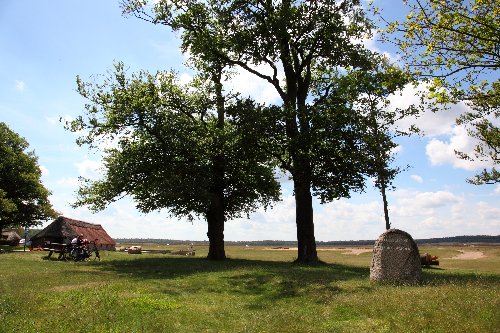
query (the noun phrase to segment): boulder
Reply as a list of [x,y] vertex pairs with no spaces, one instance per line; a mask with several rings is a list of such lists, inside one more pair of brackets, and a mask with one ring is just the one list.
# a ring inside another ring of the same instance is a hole
[[396,229],[389,229],[381,235],[376,241],[374,246],[373,255],[370,271],[370,279],[376,281],[385,282],[408,283],[413,284],[421,281],[421,261],[417,245],[411,236],[406,232]]

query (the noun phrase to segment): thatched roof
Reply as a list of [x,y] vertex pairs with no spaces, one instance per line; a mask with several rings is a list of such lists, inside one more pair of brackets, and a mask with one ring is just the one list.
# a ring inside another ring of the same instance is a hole
[[19,240],[22,238],[14,231],[3,231],[1,235],[1,239],[4,240],[12,241],[15,240]]
[[115,242],[99,224],[94,224],[82,221],[72,219],[62,216],[61,215],[45,228],[31,238],[31,242],[37,242],[37,240],[56,240],[67,243],[79,234],[83,234],[83,237],[91,241],[98,239],[98,244],[115,246]]
[[21,237],[14,231],[2,231],[0,239],[0,245],[4,244],[7,245],[17,245],[21,239]]

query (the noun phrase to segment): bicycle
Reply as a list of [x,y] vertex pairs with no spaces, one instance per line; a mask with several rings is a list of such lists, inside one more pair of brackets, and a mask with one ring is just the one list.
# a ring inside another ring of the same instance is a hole
[[[73,261],[84,261],[93,259],[94,261],[98,259],[100,262],[100,255],[99,250],[95,242],[88,242],[90,243],[79,246],[73,245],[68,245],[68,249],[67,251],[66,258]],[[93,245],[90,248],[89,245]]]

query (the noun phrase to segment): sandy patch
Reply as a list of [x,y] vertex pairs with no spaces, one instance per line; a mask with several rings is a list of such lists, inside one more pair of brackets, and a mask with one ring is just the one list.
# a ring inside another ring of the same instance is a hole
[[349,251],[347,252],[341,252],[341,254],[348,254],[355,255],[359,255],[364,253],[373,252],[373,249],[369,248],[357,248],[355,249],[349,249]]
[[[317,248],[317,252],[324,251],[337,251],[342,253],[340,254],[358,255],[364,253],[371,252],[374,250],[371,248]],[[289,247],[278,247],[276,248],[270,248],[270,250],[292,251],[296,251],[299,250],[295,247],[287,248]]]
[[342,253],[340,254],[358,255],[364,253],[371,252],[374,250],[371,248],[345,248],[341,247],[343,248],[319,248],[318,251],[338,251]]
[[481,258],[485,257],[484,253],[480,251],[471,251],[457,250],[461,253],[457,255],[451,258],[451,259],[468,260],[472,260]]
[[289,251],[296,251],[299,249],[295,247],[276,247],[274,248],[269,248],[266,250],[272,250]]

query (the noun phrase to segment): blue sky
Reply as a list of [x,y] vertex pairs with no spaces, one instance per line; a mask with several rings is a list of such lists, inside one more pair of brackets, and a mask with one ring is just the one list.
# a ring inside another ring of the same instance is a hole
[[[98,177],[99,153],[75,145],[76,136],[64,129],[58,118],[71,119],[83,113],[85,101],[76,93],[76,75],[88,80],[111,69],[114,61],[123,61],[131,72],[143,69],[150,71],[176,69],[184,80],[190,78],[190,71],[183,66],[185,58],[180,52],[178,38],[165,27],[153,25],[133,17],[122,17],[117,0],[81,0],[1,0],[0,8],[0,120],[26,139],[39,158],[44,185],[52,191],[51,201],[56,209],[69,217],[103,225],[112,237],[166,238],[200,240],[206,240],[206,223],[200,219],[192,223],[170,217],[167,211],[146,215],[138,213],[130,199],[125,199],[113,204],[104,211],[93,214],[85,208],[71,209],[79,176]],[[462,128],[453,125],[453,119],[466,108],[459,105],[446,112],[424,114],[415,122],[428,133],[423,137],[400,139],[396,164],[411,165],[409,169],[398,176],[395,182],[396,190],[389,193],[389,201],[393,226],[409,232],[415,238],[439,237],[469,234],[500,234],[500,186],[472,186],[464,181],[485,164],[472,164],[456,159],[453,153],[454,149],[470,150],[474,144]],[[380,194],[368,185],[367,192],[327,204],[314,206],[316,239],[324,241],[331,240],[374,239],[385,230]],[[255,212],[250,218],[227,222],[225,229],[226,240],[254,240],[271,239],[294,240],[296,235],[294,202],[289,183],[284,182],[283,201],[270,210]],[[248,74],[242,73],[229,84],[232,88],[263,102],[276,102],[276,95],[272,88]],[[376,1],[390,16],[404,14],[404,8],[391,1]],[[393,105],[404,105],[416,99],[413,88],[408,88],[399,96],[394,97]],[[395,51],[372,40],[365,42],[368,47],[386,52],[393,60],[398,61]]]

